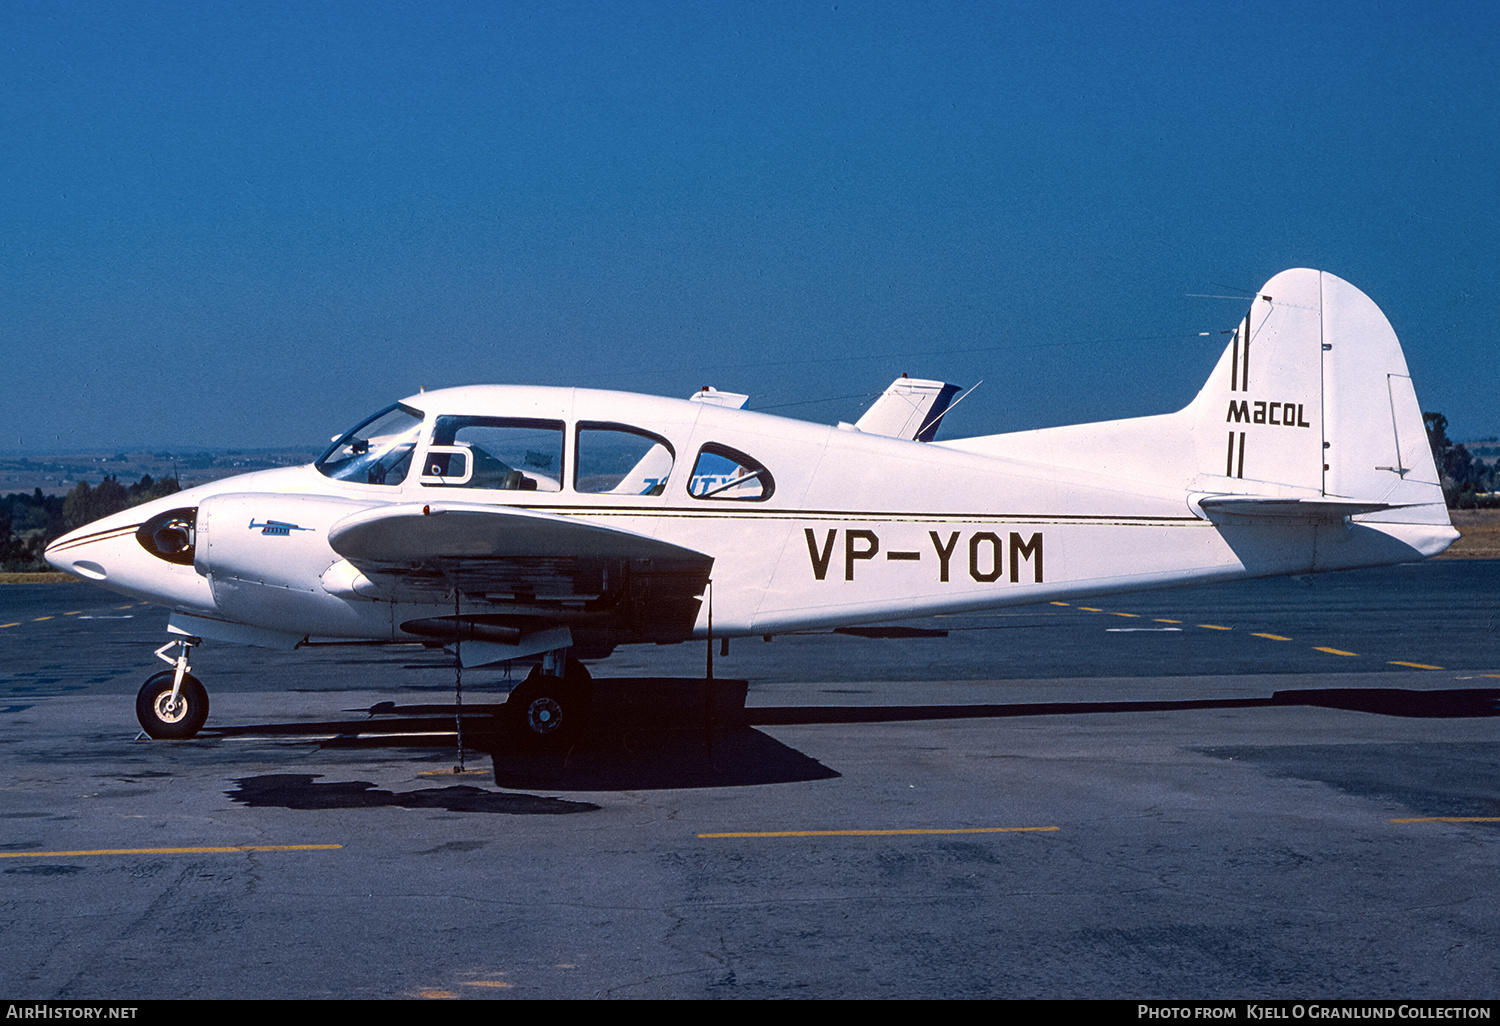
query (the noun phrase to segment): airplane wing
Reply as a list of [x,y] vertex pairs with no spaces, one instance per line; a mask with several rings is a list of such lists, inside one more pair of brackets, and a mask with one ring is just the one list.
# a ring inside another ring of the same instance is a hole
[[468,636],[503,641],[516,634],[563,626],[600,633],[616,644],[629,640],[681,640],[691,634],[713,557],[644,536],[582,522],[575,518],[521,509],[453,504],[403,504],[363,511],[343,519],[329,530],[329,544],[344,559],[324,575],[324,586],[332,593],[402,602],[432,602],[459,589],[459,605],[454,618],[442,617],[402,624],[408,632],[452,639],[456,619],[470,626]]

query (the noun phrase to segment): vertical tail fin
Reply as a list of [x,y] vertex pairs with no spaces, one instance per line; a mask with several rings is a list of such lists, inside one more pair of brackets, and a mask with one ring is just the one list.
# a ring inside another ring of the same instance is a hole
[[1159,491],[1186,488],[1189,508],[1224,527],[1226,539],[1246,537],[1241,529],[1295,528],[1280,541],[1282,556],[1268,562],[1260,542],[1236,551],[1256,573],[1294,573],[1293,566],[1324,570],[1397,563],[1439,553],[1455,540],[1404,356],[1390,323],[1370,299],[1337,276],[1298,268],[1277,275],[1260,290],[1197,398],[1177,413],[951,441],[946,447],[1070,470]]
[[[1388,320],[1365,294],[1332,274],[1296,268],[1274,276],[1256,297],[1202,391],[1190,406],[1200,474],[1195,486],[1202,492],[1352,500],[1403,507],[1442,505],[1443,499],[1422,418],[1401,347]],[[1420,521],[1447,523],[1446,512],[1429,511]]]
[[960,390],[959,386],[934,380],[908,378],[904,375],[895,380],[853,426],[863,432],[928,442],[932,441],[943,417],[954,397]]

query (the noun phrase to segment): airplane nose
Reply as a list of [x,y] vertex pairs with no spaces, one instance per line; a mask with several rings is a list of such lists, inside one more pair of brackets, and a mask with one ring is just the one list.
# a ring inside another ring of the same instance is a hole
[[60,570],[69,570],[72,561],[63,554],[76,545],[80,531],[74,530],[60,536],[47,545],[44,551],[44,557],[48,563]]
[[103,581],[109,577],[103,565],[94,559],[88,558],[97,547],[89,535],[99,533],[86,527],[67,533],[55,540],[45,549],[44,558],[56,569],[81,576],[93,581]]
[[95,581],[105,581],[110,575],[105,566],[119,561],[121,550],[120,542],[132,536],[140,525],[136,518],[127,514],[107,517],[71,531],[54,540],[45,550],[44,556],[49,563],[58,569]]
[[161,503],[136,507],[80,527],[56,539],[45,551],[45,557],[52,567],[97,583],[113,591],[168,605],[212,611],[214,604],[207,577],[194,572],[197,508],[180,506],[161,509]]
[[148,555],[182,567],[194,564],[197,508],[179,506],[158,510],[154,516],[146,516],[152,508],[168,504],[157,502],[149,506],[133,508],[98,520],[68,532],[52,542],[45,551],[45,557],[53,567],[97,581],[124,573],[133,573],[151,565],[152,560],[140,561]]

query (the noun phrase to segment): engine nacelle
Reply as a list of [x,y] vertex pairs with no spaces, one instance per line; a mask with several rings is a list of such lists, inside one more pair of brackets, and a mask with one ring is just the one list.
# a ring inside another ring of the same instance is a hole
[[390,633],[388,610],[377,612],[368,601],[353,605],[328,593],[320,578],[341,557],[328,546],[328,527],[370,504],[354,500],[316,495],[261,493],[235,493],[206,497],[198,507],[193,567],[210,582],[215,605],[222,614],[240,621],[303,635],[370,636],[372,622],[380,625],[373,636]]

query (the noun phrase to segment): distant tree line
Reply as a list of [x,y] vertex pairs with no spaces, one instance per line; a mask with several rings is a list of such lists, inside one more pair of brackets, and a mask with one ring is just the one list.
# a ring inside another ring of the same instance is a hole
[[1424,412],[1423,416],[1433,456],[1448,507],[1464,509],[1481,508],[1500,508],[1500,497],[1494,495],[1500,474],[1500,469],[1474,457],[1463,444],[1451,442],[1446,433],[1447,418],[1439,412]]
[[145,474],[139,482],[127,486],[108,475],[96,488],[81,480],[66,496],[45,496],[39,488],[32,493],[13,493],[0,498],[0,571],[21,572],[51,570],[43,555],[46,545],[67,531],[141,503],[177,492],[180,487],[175,476],[156,480]]

